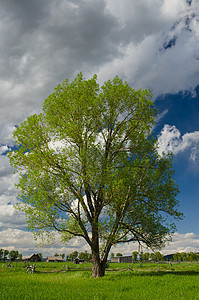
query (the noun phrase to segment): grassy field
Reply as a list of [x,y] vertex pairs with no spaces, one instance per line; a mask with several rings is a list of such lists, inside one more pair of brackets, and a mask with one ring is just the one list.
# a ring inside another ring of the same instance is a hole
[[[119,269],[128,269],[128,264],[110,264],[106,272],[105,277],[96,279],[91,278],[91,271],[82,269],[91,267],[91,264],[75,265],[71,263],[36,263],[36,273],[32,274],[26,272],[24,263],[14,262],[13,269],[6,267],[6,263],[0,263],[0,299],[93,299],[139,299],[170,299],[174,300],[179,299],[199,299],[199,264],[195,263],[183,263],[170,265],[164,264],[144,263],[141,268],[138,264],[129,264],[130,270],[116,270]],[[69,266],[69,272],[64,271],[57,273],[52,271],[59,271],[65,269],[67,264]],[[72,268],[80,268],[83,270],[70,270]]]

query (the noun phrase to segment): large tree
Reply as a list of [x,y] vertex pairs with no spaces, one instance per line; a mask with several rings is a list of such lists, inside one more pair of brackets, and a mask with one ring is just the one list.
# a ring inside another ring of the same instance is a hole
[[70,238],[78,237],[83,238],[91,248],[92,256],[92,271],[93,277],[100,277],[104,275],[107,258],[111,247],[116,244],[132,241],[143,243],[152,248],[161,248],[174,228],[173,220],[182,217],[177,209],[178,203],[176,199],[178,189],[173,179],[172,157],[167,155],[158,156],[157,143],[151,134],[154,125],[156,112],[151,101],[152,96],[149,90],[134,90],[128,84],[117,77],[106,82],[100,88],[95,74],[90,80],[85,80],[80,72],[71,84],[67,79],[55,88],[53,93],[44,101],[43,110],[41,114],[28,117],[14,132],[14,136],[18,149],[10,154],[10,164],[16,168],[20,178],[18,186],[21,203],[18,208],[24,211],[27,216],[29,229],[33,231],[36,237],[41,236],[49,238],[56,232],[60,233],[61,240],[66,243]]

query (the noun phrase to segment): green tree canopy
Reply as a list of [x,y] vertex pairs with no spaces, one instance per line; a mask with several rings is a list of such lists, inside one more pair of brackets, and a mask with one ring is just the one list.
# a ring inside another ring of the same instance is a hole
[[74,252],[70,253],[70,259],[73,260],[77,258],[78,256],[78,252],[76,251],[72,251]]
[[15,250],[11,250],[9,253],[9,256],[10,260],[15,261],[17,258],[19,254],[20,253],[16,250],[15,252]]
[[151,253],[151,256],[152,260],[156,261],[157,262],[162,261],[164,258],[163,254],[162,254],[158,251],[154,252],[156,253]]
[[144,253],[143,254],[143,260],[145,261],[149,261],[150,255],[150,253],[146,252]]
[[172,159],[170,155],[158,156],[156,140],[151,136],[151,131],[154,125],[156,113],[151,100],[152,95],[149,90],[134,90],[128,84],[117,77],[106,82],[100,88],[95,74],[90,80],[85,80],[80,72],[71,84],[66,78],[62,85],[58,85],[53,92],[44,102],[42,113],[28,117],[14,132],[14,138],[19,148],[10,155],[11,165],[15,167],[19,174],[20,180],[17,186],[20,192],[19,197],[23,203],[17,207],[27,214],[29,229],[33,231],[35,235],[51,238],[54,232],[59,232],[62,241],[66,242],[74,237],[83,238],[90,246],[92,254],[93,276],[98,277],[104,275],[107,258],[111,247],[118,243],[137,241],[153,248],[160,248],[168,238],[168,234],[174,230],[173,220],[169,222],[171,218],[178,219],[182,216],[177,209],[178,202],[176,198],[178,189],[173,179]]
[[139,255],[138,251],[134,251],[132,254],[133,258],[133,261],[136,261],[138,257],[138,253]]
[[42,253],[38,253],[39,258],[40,256],[41,262],[43,257]]
[[3,257],[4,249],[0,249],[0,261]]
[[9,251],[5,249],[3,255],[3,260],[5,261],[6,260],[9,253]]
[[23,256],[22,256],[21,252],[18,256],[18,260],[21,261],[22,261]]
[[62,259],[66,258],[65,257],[65,254],[61,254]]
[[86,261],[90,261],[92,259],[92,255],[91,254],[86,251],[88,250],[83,251],[85,252],[80,252],[78,256],[79,259],[84,259]]

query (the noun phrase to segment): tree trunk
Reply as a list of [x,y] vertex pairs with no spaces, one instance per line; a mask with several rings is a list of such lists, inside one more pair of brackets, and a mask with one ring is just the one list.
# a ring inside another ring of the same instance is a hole
[[99,254],[95,253],[92,253],[92,277],[95,278],[103,277],[105,275],[105,271],[106,263],[105,261],[100,261],[100,259]]

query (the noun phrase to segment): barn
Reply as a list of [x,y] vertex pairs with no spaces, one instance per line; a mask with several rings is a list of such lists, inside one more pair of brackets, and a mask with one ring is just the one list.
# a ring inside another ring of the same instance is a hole
[[133,259],[132,256],[121,256],[117,257],[113,257],[111,258],[111,262],[118,263],[133,263]]
[[60,256],[48,256],[47,258],[47,262],[63,262],[63,258]]
[[32,255],[22,260],[24,261],[37,262],[41,262],[41,256],[40,258],[39,254],[32,254]]

